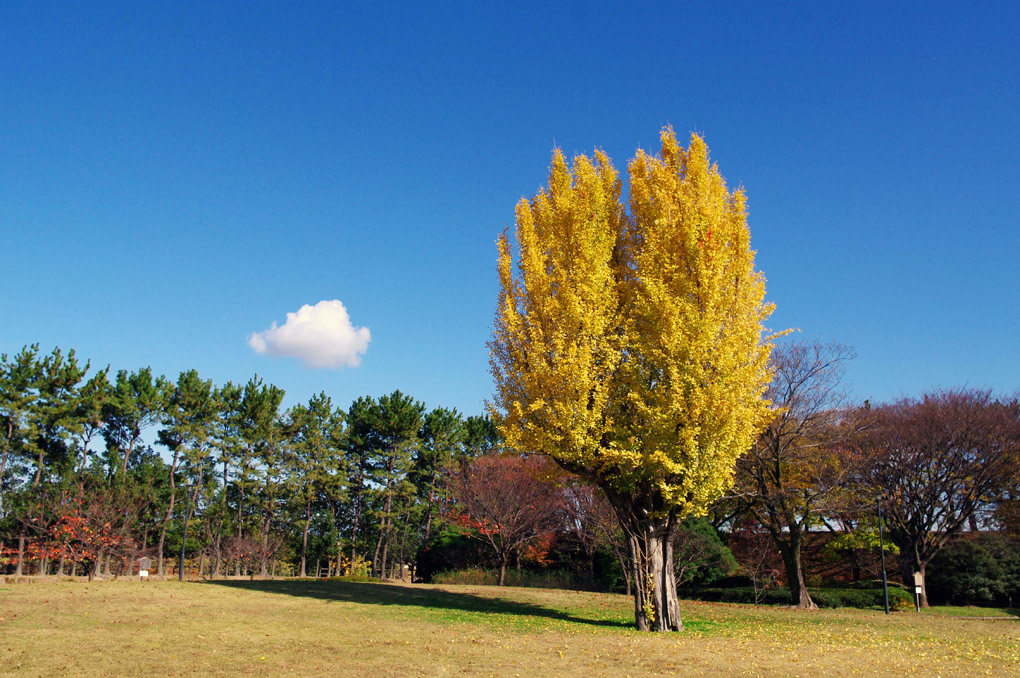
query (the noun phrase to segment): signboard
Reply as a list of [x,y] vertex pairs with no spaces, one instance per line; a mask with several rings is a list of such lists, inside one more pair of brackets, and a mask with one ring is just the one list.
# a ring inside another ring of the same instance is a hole
[[151,565],[151,559],[148,557],[143,557],[138,560],[139,572],[139,576],[143,579],[147,579]]

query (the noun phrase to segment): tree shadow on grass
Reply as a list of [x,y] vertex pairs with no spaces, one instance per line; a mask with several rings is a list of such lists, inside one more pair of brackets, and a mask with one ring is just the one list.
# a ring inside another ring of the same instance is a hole
[[395,584],[351,582],[339,580],[322,581],[318,580],[211,580],[203,584],[222,586],[239,589],[333,601],[373,605],[411,606],[432,609],[441,609],[475,613],[509,615],[540,618],[601,627],[632,628],[632,623],[581,616],[535,604],[465,592],[454,592],[428,587]]

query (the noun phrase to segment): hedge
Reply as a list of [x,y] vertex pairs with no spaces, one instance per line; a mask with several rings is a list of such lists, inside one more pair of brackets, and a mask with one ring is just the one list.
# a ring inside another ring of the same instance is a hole
[[[832,608],[849,607],[866,609],[884,607],[883,592],[881,588],[813,588],[808,591],[818,608]],[[686,588],[678,590],[679,596],[684,599],[718,602],[756,604],[756,596],[753,587],[741,586],[728,588],[714,587]],[[914,606],[912,594],[901,586],[890,583],[889,590],[890,608],[895,610],[910,609]],[[776,587],[759,594],[757,603],[768,605],[791,605],[791,596],[789,588]]]

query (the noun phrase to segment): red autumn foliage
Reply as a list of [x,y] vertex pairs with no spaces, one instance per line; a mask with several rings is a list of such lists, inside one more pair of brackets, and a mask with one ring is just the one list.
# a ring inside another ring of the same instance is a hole
[[552,529],[556,523],[561,498],[557,487],[549,481],[550,465],[546,459],[505,454],[490,454],[478,458],[450,481],[450,490],[455,502],[451,509],[451,520],[491,546],[500,562],[500,586],[504,583],[506,566],[511,556],[522,557],[526,545]]

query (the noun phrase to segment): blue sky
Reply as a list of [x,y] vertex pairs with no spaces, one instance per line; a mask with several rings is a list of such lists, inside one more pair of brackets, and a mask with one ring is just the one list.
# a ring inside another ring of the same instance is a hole
[[[846,376],[853,395],[879,402],[937,387],[972,386],[1013,393],[1020,383],[1020,4],[793,3],[522,3],[491,9],[484,3],[362,3],[105,3],[98,7],[40,2],[5,5],[0,23],[0,315],[0,351],[11,353],[30,343],[74,349],[97,364],[132,369],[147,365],[171,377],[190,367],[219,384],[258,375],[286,389],[290,405],[323,390],[344,408],[356,397],[401,390],[427,403],[479,414],[491,390],[486,346],[496,301],[495,237],[513,218],[514,203],[543,184],[554,145],[569,155],[603,147],[622,169],[637,147],[655,149],[662,125],[703,134],[724,177],[747,190],[752,241],[776,308],[772,328],[798,327],[803,337],[851,343],[858,353]],[[355,332],[368,327],[371,341],[339,368],[306,367],[299,359],[255,353],[248,340],[308,305],[340,299]]]

